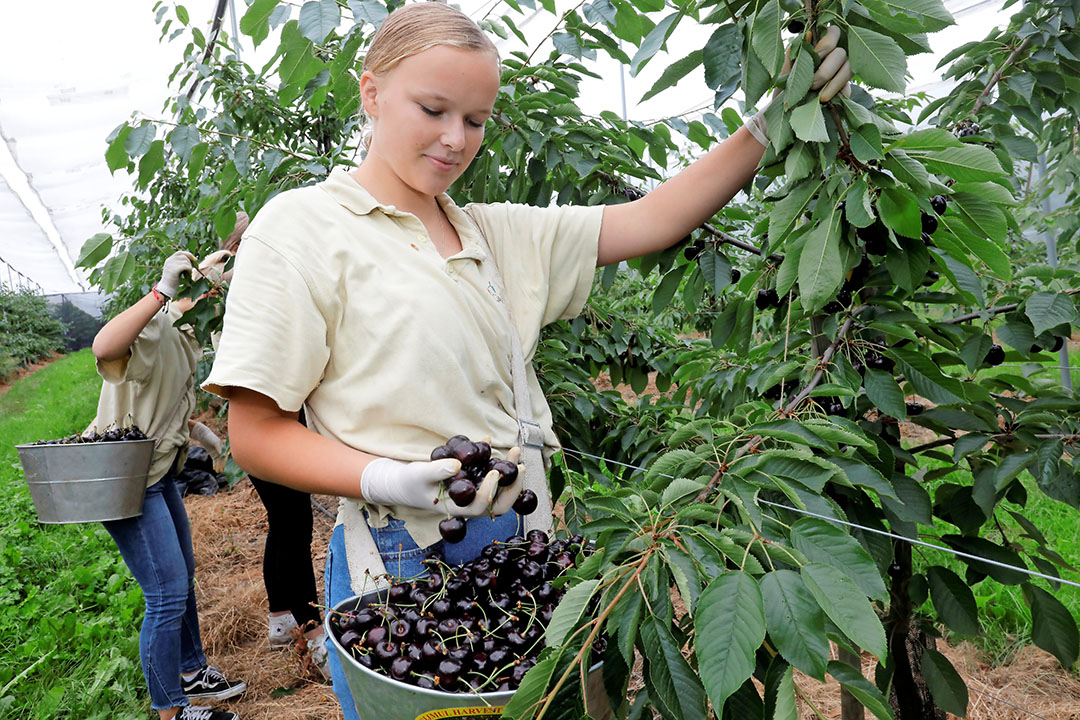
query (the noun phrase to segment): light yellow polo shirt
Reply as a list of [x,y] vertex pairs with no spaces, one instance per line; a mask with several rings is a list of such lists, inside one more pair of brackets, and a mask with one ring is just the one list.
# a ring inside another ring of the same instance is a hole
[[183,467],[190,435],[187,421],[195,407],[195,390],[194,375],[201,348],[187,324],[182,331],[172,324],[183,315],[174,305],[166,312],[157,312],[139,334],[132,346],[128,357],[113,361],[97,361],[97,369],[103,380],[96,417],[88,428],[103,432],[110,426],[125,427],[134,422],[147,436],[156,440],[147,486],[153,485],[169,471],[178,450],[182,451],[178,467]]
[[[417,217],[380,204],[342,168],[336,168],[323,183],[285,192],[266,203],[243,237],[227,299],[222,338],[205,389],[227,398],[230,387],[241,386],[269,396],[286,412],[305,406],[310,429],[370,454],[408,461],[428,459],[431,450],[455,434],[491,438],[491,445],[501,454],[517,443],[508,327],[503,308],[482,264],[494,262],[501,272],[526,360],[534,355],[542,325],[578,315],[588,296],[594,273],[603,207],[568,206],[543,208],[511,204],[472,204],[460,209],[444,194],[438,199],[461,238],[463,250],[448,260],[440,256]],[[443,516],[403,507],[369,506],[372,526],[384,525],[387,514],[403,519],[413,539],[423,548],[441,539],[436,526]],[[530,364],[528,375],[534,420],[544,429],[546,446],[556,449],[551,413]],[[492,256],[484,248],[476,226],[483,231]]]

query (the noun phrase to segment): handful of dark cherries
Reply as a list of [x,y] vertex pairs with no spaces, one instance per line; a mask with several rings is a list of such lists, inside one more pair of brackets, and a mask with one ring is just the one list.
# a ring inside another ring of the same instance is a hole
[[[498,485],[500,490],[514,484],[518,476],[518,466],[513,462],[492,457],[490,444],[485,441],[472,442],[464,435],[455,435],[447,440],[446,444],[435,448],[429,456],[432,461],[454,457],[461,462],[461,470],[444,482],[447,494],[456,505],[463,507],[470,505],[475,499],[479,484],[489,472],[495,471],[499,473]],[[450,516],[439,523],[440,536],[447,542],[456,543],[464,539],[466,532],[465,518]],[[521,491],[512,508],[520,515],[529,515],[536,509],[538,500],[534,492],[528,489]]]
[[[543,531],[533,530],[525,537],[517,536],[485,546],[478,558],[459,567],[449,566],[436,554],[424,560],[430,575],[414,582],[402,581],[391,585],[380,601],[361,604],[349,612],[333,612],[330,626],[341,645],[363,666],[406,684],[449,692],[497,692],[515,690],[544,647],[543,634],[565,590],[555,588],[552,581],[574,565],[578,555],[589,556],[595,547],[580,536],[550,541]],[[593,651],[603,654],[607,641],[602,635],[594,644]]]
[[64,438],[49,440],[40,440],[33,443],[33,445],[79,444],[90,443],[147,440],[147,435],[134,424],[129,427],[107,429],[105,433],[99,433],[95,430],[85,435],[77,433]]

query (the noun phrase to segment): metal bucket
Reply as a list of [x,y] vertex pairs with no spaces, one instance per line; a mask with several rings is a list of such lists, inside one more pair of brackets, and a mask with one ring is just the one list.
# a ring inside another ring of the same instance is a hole
[[[341,645],[331,626],[332,614],[328,613],[324,622],[326,636],[330,641],[338,655],[360,720],[470,720],[478,718],[498,718],[515,692],[462,693],[458,694],[426,689],[399,682],[363,666]],[[589,709],[596,720],[608,720],[614,717],[603,683],[601,669],[603,663],[597,663],[589,670],[588,685]],[[380,592],[373,592],[360,597],[355,595],[335,605],[336,612],[350,612],[358,607],[380,599]]]
[[49,524],[96,522],[122,519],[141,515],[147,480],[155,444],[153,438],[145,440],[45,445],[18,445],[17,449],[39,521]]

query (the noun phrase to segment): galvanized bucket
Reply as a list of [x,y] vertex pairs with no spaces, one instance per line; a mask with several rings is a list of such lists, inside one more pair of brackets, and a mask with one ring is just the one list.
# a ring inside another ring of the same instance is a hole
[[[421,688],[403,683],[364,667],[340,644],[331,625],[332,614],[327,614],[324,624],[326,634],[338,655],[360,720],[467,720],[498,718],[513,695],[514,691],[458,694]],[[614,717],[603,683],[600,662],[591,668],[588,678],[589,709],[596,720],[608,720]],[[379,592],[372,592],[361,597],[353,596],[337,604],[334,609],[338,612],[350,612],[358,607],[379,599]]]
[[146,440],[46,445],[18,445],[17,449],[39,521],[48,524],[95,522],[123,519],[141,515],[146,485],[155,443],[153,439]]

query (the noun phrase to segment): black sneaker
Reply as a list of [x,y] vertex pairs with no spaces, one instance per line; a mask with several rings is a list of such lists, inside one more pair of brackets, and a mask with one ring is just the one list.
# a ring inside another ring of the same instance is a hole
[[208,707],[196,706],[189,705],[182,708],[179,713],[175,716],[175,720],[239,720],[239,716],[235,713],[229,712],[215,711]]
[[[191,679],[181,678],[182,691],[190,700],[223,700],[240,695],[246,690],[246,682],[233,682],[226,679],[219,669],[210,665],[206,665]],[[223,718],[213,717],[208,717],[204,720],[224,720]]]

